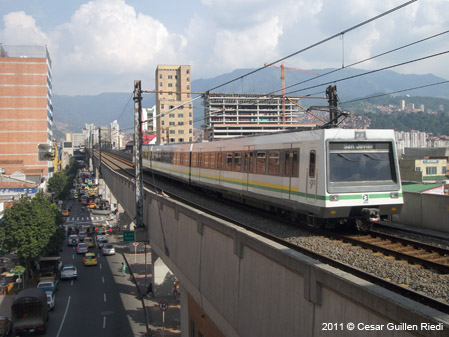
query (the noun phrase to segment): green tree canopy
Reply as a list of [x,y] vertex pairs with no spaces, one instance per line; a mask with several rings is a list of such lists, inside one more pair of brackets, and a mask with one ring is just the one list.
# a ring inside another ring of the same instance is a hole
[[63,223],[56,205],[51,203],[42,193],[38,193],[31,201],[28,197],[23,197],[10,208],[6,210],[2,220],[3,224],[0,228],[0,236],[2,249],[6,252],[15,252],[19,259],[25,262],[28,271],[31,263],[35,258],[53,251],[56,245],[59,245],[58,250],[60,249],[62,242],[53,241],[60,236],[59,226]]

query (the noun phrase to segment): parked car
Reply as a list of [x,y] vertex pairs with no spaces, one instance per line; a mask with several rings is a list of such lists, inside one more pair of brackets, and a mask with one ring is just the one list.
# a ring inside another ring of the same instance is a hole
[[105,243],[102,249],[102,254],[105,255],[113,255],[115,254],[115,250],[114,246],[110,243]]
[[64,266],[61,272],[61,279],[76,279],[77,277],[77,268],[73,265],[68,265]]
[[79,243],[79,239],[78,235],[74,234],[73,234],[69,236],[68,241],[68,245],[70,246],[74,246],[78,244]]
[[51,294],[57,291],[58,282],[55,280],[45,280],[39,282],[36,287],[37,288],[44,290],[46,293],[50,293]]
[[84,258],[83,262],[85,266],[92,265],[97,265],[97,259],[94,253],[86,253]]
[[4,316],[0,316],[0,337],[5,337],[9,335],[11,331],[12,326],[12,322],[11,321],[8,317]]
[[88,252],[88,246],[84,243],[78,243],[77,248],[76,247],[77,254],[83,254]]
[[46,296],[47,296],[47,300],[48,310],[50,311],[54,310],[55,304],[55,294],[53,293],[51,294],[47,293]]

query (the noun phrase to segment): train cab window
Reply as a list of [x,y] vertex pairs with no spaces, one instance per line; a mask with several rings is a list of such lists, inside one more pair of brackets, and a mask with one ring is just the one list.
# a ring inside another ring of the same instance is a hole
[[266,152],[257,152],[256,163],[256,174],[265,174],[266,170]]
[[285,176],[289,176],[298,177],[298,170],[299,164],[298,160],[299,156],[298,155],[298,151],[286,151],[285,154]]
[[226,170],[231,171],[232,169],[233,158],[232,157],[232,152],[227,152],[226,155],[226,167],[225,165]]
[[213,152],[211,153],[210,154],[210,165],[209,167],[213,169],[217,168],[216,167],[216,154],[217,153]]
[[234,164],[233,171],[240,172],[242,169],[242,153],[240,152],[234,152]]
[[309,177],[311,178],[315,178],[315,174],[316,160],[316,152],[315,150],[311,150],[310,152],[309,161]]
[[268,174],[273,175],[279,175],[280,169],[280,162],[279,157],[280,159],[280,155],[279,151],[271,151],[269,152],[268,163]]

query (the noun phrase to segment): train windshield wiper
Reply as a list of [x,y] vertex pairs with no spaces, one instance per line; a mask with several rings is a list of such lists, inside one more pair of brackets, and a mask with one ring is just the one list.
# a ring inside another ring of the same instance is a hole
[[338,156],[339,156],[346,160],[347,161],[354,162],[358,162],[358,160],[354,160],[349,158],[343,154],[340,154],[339,152]]
[[365,153],[364,152],[364,156],[365,156],[373,160],[378,161],[389,161],[386,159],[384,159],[380,157],[375,157],[369,154]]

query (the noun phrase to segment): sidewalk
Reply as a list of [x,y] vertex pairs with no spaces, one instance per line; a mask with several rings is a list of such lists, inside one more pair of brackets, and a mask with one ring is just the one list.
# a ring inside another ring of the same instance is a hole
[[[151,332],[150,336],[158,336],[177,337],[181,336],[180,325],[180,304],[179,299],[175,300],[173,296],[165,297],[159,297],[155,298],[145,294],[147,290],[147,287],[151,280],[151,259],[150,246],[147,244],[147,276],[145,279],[145,254],[140,246],[136,254],[134,254],[134,248],[131,242],[123,242],[123,232],[114,232],[112,235],[115,241],[115,245],[117,249],[117,253],[122,253],[127,264],[130,277],[128,282],[134,282],[135,286],[137,283],[136,292],[138,298],[142,298],[143,293],[142,308],[146,312],[149,328]],[[168,303],[168,308],[163,315],[158,303],[162,300]],[[141,323],[147,324],[145,321]]]

